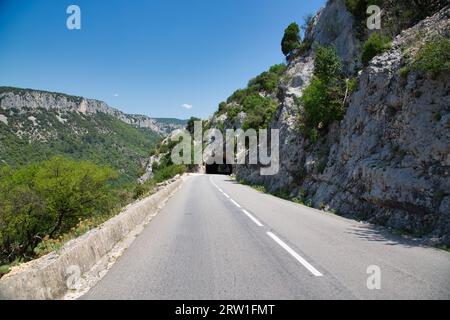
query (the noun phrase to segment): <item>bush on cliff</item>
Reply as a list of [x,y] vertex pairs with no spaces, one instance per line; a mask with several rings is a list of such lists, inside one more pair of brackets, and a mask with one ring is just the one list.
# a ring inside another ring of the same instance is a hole
[[435,40],[427,43],[420,49],[414,59],[413,65],[413,69],[417,71],[425,73],[430,75],[434,75],[440,72],[447,71],[450,69],[450,40],[444,37],[440,37]]
[[330,123],[336,120],[341,120],[344,114],[346,104],[345,97],[345,93],[349,88],[348,82],[345,81],[342,75],[342,64],[334,48],[332,47],[317,47],[316,52],[315,64],[313,77],[310,83],[304,90],[302,96],[297,102],[303,106],[303,111],[300,121],[300,127],[304,133],[308,134],[311,141],[317,140],[317,134],[318,130],[326,129]]
[[389,38],[380,33],[376,32],[372,33],[364,44],[362,50],[362,61],[365,66],[376,56],[390,49],[391,47],[391,42]]

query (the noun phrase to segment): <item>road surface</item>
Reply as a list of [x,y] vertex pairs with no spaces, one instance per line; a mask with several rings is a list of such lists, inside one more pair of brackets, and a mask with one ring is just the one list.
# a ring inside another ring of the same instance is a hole
[[182,187],[151,222],[100,282],[85,295],[83,299],[432,299],[450,299],[450,253],[432,248],[422,247],[416,242],[391,235],[373,226],[312,209],[259,192],[247,186],[241,185],[226,176],[208,175],[198,175],[187,178]]

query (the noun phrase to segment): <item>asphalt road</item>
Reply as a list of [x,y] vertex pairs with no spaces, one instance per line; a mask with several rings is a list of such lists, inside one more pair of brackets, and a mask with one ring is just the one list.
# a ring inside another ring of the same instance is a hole
[[85,295],[82,299],[450,299],[450,252],[420,246],[417,242],[392,235],[375,227],[302,206],[256,191],[250,187],[238,184],[226,176],[198,175],[187,178],[183,186],[168,202],[157,217],[150,223],[101,281]]

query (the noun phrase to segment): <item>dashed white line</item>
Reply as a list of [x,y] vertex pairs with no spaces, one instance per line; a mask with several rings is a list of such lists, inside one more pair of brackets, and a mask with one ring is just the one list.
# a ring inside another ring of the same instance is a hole
[[270,237],[284,249],[299,262],[315,276],[318,277],[324,276],[308,262],[297,253],[284,242],[274,234],[271,232],[267,232],[267,235]]
[[233,204],[239,208],[241,208],[241,207],[237,202],[230,198],[230,200]]
[[242,209],[243,213],[249,217],[254,223],[260,227],[263,227],[264,225],[252,215],[246,210],[244,209]]
[[[277,236],[273,233],[269,231],[267,235],[271,238],[284,249],[316,277],[322,277],[323,275],[307,261],[303,258],[283,241]],[[235,201],[219,187],[215,184],[211,177],[210,179],[211,183],[226,197],[235,205],[240,208],[243,213],[254,222],[257,226],[261,227],[265,226],[262,223],[246,210],[244,209]]]

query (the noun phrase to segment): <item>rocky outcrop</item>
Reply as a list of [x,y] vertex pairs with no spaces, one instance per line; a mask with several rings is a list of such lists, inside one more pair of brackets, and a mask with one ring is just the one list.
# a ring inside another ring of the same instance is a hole
[[159,164],[161,159],[164,155],[165,154],[160,154],[158,155],[152,155],[148,160],[146,166],[145,164],[144,174],[138,179],[138,183],[142,184],[151,179],[154,175],[153,171],[153,167],[156,163],[157,166]]
[[72,96],[64,94],[28,89],[24,89],[0,87],[0,108],[5,109],[21,109],[26,108],[30,110],[36,109],[55,110],[63,112],[77,112],[83,114],[89,114],[104,113],[112,116],[128,124],[136,126],[140,128],[147,128],[163,136],[170,134],[174,130],[179,129],[184,126],[177,123],[162,122],[144,115],[134,115],[126,114],[116,109],[111,107],[102,101],[80,97]]
[[[280,129],[280,172],[273,176],[260,176],[258,167],[253,166],[236,166],[237,177],[250,183],[263,184],[272,192],[281,192],[316,207],[355,217],[409,232],[413,234],[435,238],[441,243],[450,245],[450,100],[449,91],[450,75],[442,73],[436,77],[427,77],[415,72],[410,72],[406,80],[399,70],[406,64],[405,52],[413,53],[424,42],[438,34],[449,37],[449,14],[448,7],[398,35],[393,42],[392,49],[373,59],[368,67],[358,73],[358,89],[353,93],[344,119],[331,125],[327,133],[314,145],[299,132],[297,120],[300,106],[295,102],[309,82],[314,68],[314,48],[302,56],[290,61],[285,78],[289,80],[280,86],[280,105],[270,127]],[[344,63],[344,71],[348,76],[360,69],[361,44],[356,34],[353,17],[346,9],[344,0],[331,1],[313,18],[313,25],[306,37],[321,45],[333,45]]]
[[409,48],[438,34],[444,34],[449,30],[450,24],[446,11],[441,12],[399,35],[394,41],[391,50],[375,58],[359,77],[359,87],[353,95],[345,118],[335,130],[330,131],[328,139],[330,147],[327,159],[327,168],[324,173],[310,176],[303,183],[303,188],[307,190],[315,206],[326,206],[342,213],[353,213],[364,219],[421,235],[425,234],[438,237],[445,243],[450,243],[450,172],[450,100],[449,91],[450,75],[444,72],[436,77],[425,77],[412,71],[405,80],[398,70],[405,64],[404,49]]

